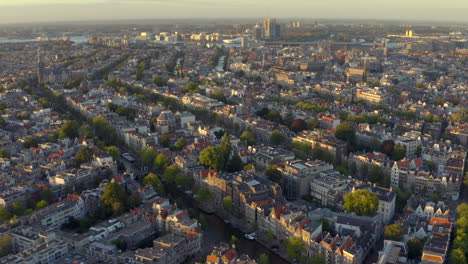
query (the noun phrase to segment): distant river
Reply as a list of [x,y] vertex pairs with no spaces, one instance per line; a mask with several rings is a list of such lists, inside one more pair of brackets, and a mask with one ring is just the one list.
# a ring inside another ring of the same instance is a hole
[[[21,43],[34,42],[38,42],[41,40],[33,39],[0,39],[0,44],[7,43]],[[77,44],[84,43],[88,41],[87,37],[85,36],[71,36],[69,40]]]

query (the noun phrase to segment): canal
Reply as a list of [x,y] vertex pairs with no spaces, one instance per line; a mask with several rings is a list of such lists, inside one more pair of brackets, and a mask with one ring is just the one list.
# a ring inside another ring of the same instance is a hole
[[[163,181],[167,196],[181,208],[187,209],[190,215],[198,219],[203,218],[205,223],[202,225],[203,229],[203,245],[202,252],[204,256],[208,255],[212,251],[213,247],[216,243],[223,242],[230,243],[232,236],[237,237],[238,241],[237,249],[240,254],[246,254],[251,258],[257,260],[262,254],[266,254],[269,258],[271,264],[286,264],[290,263],[266,247],[254,240],[249,240],[244,237],[244,233],[230,225],[224,222],[221,218],[214,214],[209,214],[200,209],[192,197],[188,195],[183,191],[179,189],[174,185]],[[141,175],[145,174],[138,169],[134,164],[129,163],[123,159],[121,159],[127,169],[136,173],[136,175]]]
[[175,186],[166,183],[165,188],[171,198],[177,197],[174,201],[181,207],[183,207],[189,210],[190,214],[197,217],[206,220],[203,226],[203,254],[206,255],[210,253],[214,245],[221,241],[229,244],[233,235],[238,238],[238,242],[237,249],[239,253],[247,255],[257,261],[261,254],[266,254],[269,258],[271,264],[286,264],[290,263],[276,254],[276,253],[254,240],[249,240],[244,237],[244,233],[223,221],[220,217],[214,214],[209,214],[200,209],[191,197],[175,187]]

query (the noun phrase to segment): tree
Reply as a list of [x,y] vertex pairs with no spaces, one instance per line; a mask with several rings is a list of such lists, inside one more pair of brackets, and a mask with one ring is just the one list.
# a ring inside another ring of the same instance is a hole
[[116,247],[122,251],[126,251],[127,247],[127,243],[123,240],[117,239],[119,240],[116,240],[112,241],[112,245],[113,243]]
[[297,237],[292,237],[288,240],[286,240],[286,244],[287,258],[292,260],[301,258],[302,254],[305,250],[305,246],[303,241],[301,238]]
[[150,173],[144,177],[143,182],[144,185],[151,185],[155,191],[159,194],[164,194],[164,187],[160,179],[157,175],[153,173]]
[[160,146],[161,146],[165,148],[169,147],[170,145],[170,138],[166,135],[162,135],[161,137],[160,135],[159,142]]
[[249,163],[250,164],[246,164],[243,168],[243,170],[248,171],[255,170],[255,166],[253,164]]
[[169,167],[169,158],[163,154],[161,153],[157,155],[154,161],[154,167],[153,165],[154,170],[161,172],[165,170],[168,165]]
[[272,145],[278,145],[282,144],[285,140],[284,136],[283,135],[280,130],[277,129],[273,131],[270,138],[270,141]]
[[160,77],[159,76],[155,76],[152,81],[156,86],[161,87],[165,85],[165,84],[164,80]]
[[406,156],[406,147],[402,145],[398,144],[394,147],[391,157],[393,159],[391,160],[398,161],[402,159]]
[[91,161],[93,157],[93,150],[89,147],[84,146],[79,149],[75,156],[75,160],[77,165],[78,166],[84,163]]
[[80,128],[80,127],[79,123],[75,120],[69,120],[64,123],[59,131],[59,138],[75,138],[79,136]]
[[227,99],[223,92],[218,90],[214,91],[211,95],[211,99],[212,98],[224,103],[227,103]]
[[120,155],[120,149],[118,147],[114,146],[109,146],[105,148],[105,152],[106,151],[112,156],[113,160],[117,161],[118,159],[119,161]]
[[278,170],[276,166],[270,165],[265,169],[263,173],[267,176],[269,180],[278,184],[281,185],[282,181],[282,175],[281,171]]
[[271,121],[274,122],[278,123],[282,123],[282,119],[281,114],[277,111],[271,111],[267,114],[266,119]]
[[26,209],[21,203],[17,202],[16,202],[12,204],[12,210],[13,214],[17,216],[21,216],[25,214],[26,213]]
[[398,224],[393,224],[385,227],[385,233],[384,231],[385,238],[389,240],[400,241],[403,239],[403,228]]
[[210,202],[214,200],[215,198],[215,193],[207,189],[202,187],[201,189],[200,187],[196,194],[196,198],[197,197],[199,201],[204,202]]
[[182,173],[178,173],[180,174],[177,174],[174,181],[175,181],[175,184],[189,188],[193,183],[193,179],[190,177]]
[[92,126],[87,125],[83,125],[80,127],[80,131],[81,135],[87,138],[93,138],[95,136],[92,128],[90,127]]
[[9,151],[4,149],[0,149],[0,158],[9,158],[7,159],[11,158],[11,155]]
[[398,187],[395,189],[396,193],[396,210],[399,212],[403,212],[403,210],[406,205],[407,200],[410,199],[410,198],[412,195],[411,191],[407,191],[405,192],[399,188]]
[[312,119],[307,120],[307,128],[311,130],[315,129],[320,127],[320,124],[318,120],[314,118],[310,118]]
[[315,255],[315,256],[311,258],[309,262],[312,264],[325,264],[327,263],[325,259],[324,255],[320,254],[319,254]]
[[4,233],[0,238],[0,258],[1,258],[10,254],[13,253],[13,249],[12,236],[8,233]]
[[450,256],[451,262],[449,263],[466,264],[467,264],[467,260],[465,255],[462,249],[458,248],[452,250],[451,257]]
[[424,242],[416,238],[413,238],[407,242],[408,252],[408,258],[413,259],[418,259],[421,257],[424,244]]
[[240,137],[240,140],[245,142],[249,145],[253,145],[256,141],[256,137],[254,133],[249,130],[247,130],[243,132]]
[[455,224],[457,228],[456,231],[456,235],[453,244],[453,249],[451,257],[452,259],[452,263],[466,263],[467,261],[466,257],[468,254],[468,203],[463,203],[458,205],[456,210],[459,217]]
[[230,140],[229,135],[228,133],[225,133],[222,138],[220,146],[219,145],[221,152],[222,150],[223,156],[225,161],[228,161],[231,155],[231,153],[232,149]]
[[128,207],[128,199],[127,195],[122,187],[118,183],[112,182],[106,185],[101,199],[106,210],[108,214],[116,216],[122,214]]
[[240,155],[234,154],[231,159],[227,162],[226,166],[226,170],[229,172],[237,172],[242,170],[244,164],[239,156]]
[[180,137],[182,138],[179,138],[175,144],[175,146],[178,150],[182,150],[187,144],[186,139],[184,137]]
[[378,199],[376,195],[367,190],[358,190],[349,193],[344,196],[344,208],[347,212],[351,212],[355,213],[360,216],[373,216],[377,213],[378,205]]
[[369,180],[373,183],[379,183],[382,181],[383,177],[383,171],[381,167],[374,165],[372,165],[370,170],[369,173]]
[[233,202],[231,197],[229,196],[227,196],[223,198],[222,205],[221,204],[222,209],[228,212],[231,212],[233,209]]
[[10,219],[11,216],[8,210],[4,207],[0,207],[0,223],[1,223]]
[[224,154],[220,147],[214,146],[213,146],[205,148],[200,154],[200,158],[199,156],[200,162],[201,164],[212,168],[217,170],[221,170],[224,166],[225,161]]
[[264,254],[261,254],[257,262],[259,264],[270,264],[270,263],[269,259],[267,255],[263,253]]
[[164,172],[164,179],[169,182],[174,183],[176,180],[177,175],[180,173],[180,169],[175,165],[170,165],[172,166],[167,167]]
[[306,129],[307,127],[307,123],[302,119],[296,119],[291,123],[291,127],[290,127],[293,132],[297,133]]
[[354,140],[355,133],[355,129],[354,128],[350,123],[346,122],[343,122],[337,126],[335,132],[335,134],[336,138],[337,138],[344,141],[351,142]]
[[140,152],[140,160],[141,164],[149,167],[150,166],[151,166],[155,159],[157,155],[157,153],[155,149],[151,147],[144,147]]
[[234,246],[238,247],[239,241],[239,239],[234,235],[232,235],[231,237],[230,244],[232,245],[236,245]]
[[46,200],[43,200],[39,201],[36,205],[36,209],[40,209],[45,207],[48,206],[48,202]]
[[35,137],[29,137],[24,140],[23,145],[26,148],[37,147],[39,142]]
[[272,241],[276,239],[276,237],[274,233],[272,231],[268,230],[265,235],[267,239],[267,240]]
[[182,91],[185,93],[201,93],[201,90],[199,85],[193,82],[188,82],[185,86],[184,90]]

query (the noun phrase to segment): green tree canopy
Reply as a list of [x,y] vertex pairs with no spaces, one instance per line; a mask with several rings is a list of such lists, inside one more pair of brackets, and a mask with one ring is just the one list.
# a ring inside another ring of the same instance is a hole
[[228,212],[231,212],[233,209],[233,202],[231,197],[229,196],[225,196],[227,197],[224,197],[221,205],[222,209]]
[[59,138],[75,138],[79,136],[80,131],[80,127],[79,123],[75,120],[67,120],[62,126],[59,131]]
[[281,185],[282,179],[282,173],[278,170],[276,166],[270,165],[264,170],[264,174],[269,178],[267,179],[271,180],[271,181]]
[[398,224],[393,224],[385,227],[385,233],[384,231],[385,238],[389,240],[400,241],[403,239],[403,228]]
[[172,166],[167,167],[164,172],[164,179],[169,182],[174,183],[176,180],[177,175],[180,173],[180,169],[175,165],[170,165]]
[[36,205],[36,209],[40,209],[45,207],[48,206],[48,202],[46,200],[43,200],[39,201]]
[[154,161],[154,167],[153,165],[154,170],[162,172],[163,171],[169,166],[169,158],[163,154],[161,153],[157,155]]
[[453,248],[451,256],[451,263],[467,263],[468,251],[468,203],[462,203],[457,206],[457,210],[458,219],[455,224],[457,228],[456,231],[456,235],[453,244]]
[[378,199],[376,195],[367,190],[358,190],[349,193],[344,196],[344,208],[347,212],[351,212],[355,213],[360,216],[373,216],[377,213],[378,205]]
[[418,259],[421,257],[424,244],[424,241],[422,241],[416,238],[413,238],[407,242],[408,252],[408,258],[413,259]]
[[9,220],[11,216],[8,210],[4,207],[0,207],[0,223],[4,223],[2,222]]
[[278,145],[282,144],[285,140],[284,136],[283,135],[280,130],[277,129],[273,131],[270,138],[270,141],[272,145]]
[[112,156],[113,160],[118,161],[120,157],[120,149],[116,146],[109,146],[105,148],[105,152],[106,151]]
[[228,102],[226,97],[222,91],[217,90],[215,91],[211,94],[211,98],[215,99],[221,102],[226,103]]
[[224,154],[221,148],[216,146],[210,146],[212,147],[208,147],[201,152],[200,155],[199,159],[201,164],[212,168],[217,170],[221,170],[224,166],[225,161]]
[[5,149],[0,149],[0,158],[11,158],[11,155],[9,151]]
[[266,119],[267,119],[274,122],[278,123],[282,123],[282,119],[281,114],[277,111],[271,111],[267,114]]
[[320,124],[318,120],[314,118],[310,118],[312,119],[307,120],[307,128],[311,130],[316,129],[320,127]]
[[392,160],[397,161],[401,160],[402,159],[406,156],[406,147],[402,145],[398,144],[394,146],[393,151],[391,157]]
[[24,140],[23,145],[26,148],[37,147],[39,143],[38,139],[37,139],[34,137],[29,137]]
[[254,133],[249,130],[246,130],[241,134],[240,139],[241,140],[245,142],[249,145],[251,145],[255,144],[256,140],[256,137]]
[[122,187],[118,183],[112,182],[106,185],[101,199],[106,210],[108,214],[115,215],[113,216],[119,215],[126,211],[129,207],[129,200],[128,196]]
[[287,258],[292,260],[294,259],[299,260],[303,256],[303,252],[305,252],[305,245],[302,239],[298,237],[292,237],[288,240],[286,240],[286,246]]
[[354,140],[355,133],[355,129],[350,123],[346,122],[343,122],[337,126],[335,132],[335,134],[336,138],[337,138],[344,141],[351,142]]
[[267,255],[263,253],[264,254],[261,254],[257,262],[259,264],[270,264],[270,263],[269,259]]
[[157,175],[153,173],[150,173],[144,177],[143,182],[144,185],[151,185],[155,191],[159,194],[163,194],[165,193],[163,184],[162,183],[160,179]]
[[227,161],[228,161],[231,155],[232,148],[231,145],[230,138],[228,133],[225,133],[222,138],[220,146],[219,146],[223,154],[224,160]]
[[182,150],[187,144],[187,142],[185,138],[184,137],[180,137],[182,138],[179,138],[175,144],[175,146],[178,150]]
[[13,249],[12,236],[8,233],[4,233],[0,238],[0,258],[1,258],[10,254],[13,253]]
[[214,192],[202,187],[203,188],[199,188],[196,194],[197,199],[202,202],[210,202],[214,200],[215,198],[215,194]]
[[188,82],[185,86],[184,91],[186,93],[201,93],[201,91],[200,86],[196,83],[192,82]]
[[78,151],[75,156],[75,160],[78,166],[84,163],[91,161],[93,158],[93,151],[90,147],[82,146]]
[[140,163],[146,166],[151,166],[153,163],[157,155],[157,154],[156,150],[152,147],[144,147],[140,152]]
[[235,154],[229,160],[226,165],[226,170],[229,172],[237,172],[242,170],[244,165],[244,164],[239,156],[240,155]]

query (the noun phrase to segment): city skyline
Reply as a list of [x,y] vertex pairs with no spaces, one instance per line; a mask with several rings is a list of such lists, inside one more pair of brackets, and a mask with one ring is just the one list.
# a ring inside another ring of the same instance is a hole
[[468,22],[466,15],[468,8],[468,3],[460,0],[445,1],[442,7],[440,1],[413,1],[409,2],[401,0],[383,3],[367,0],[350,1],[336,0],[324,2],[314,2],[299,0],[288,1],[287,6],[283,1],[275,0],[269,1],[263,0],[252,2],[244,1],[184,0],[173,1],[163,0],[140,0],[136,1],[122,0],[96,0],[72,1],[56,0],[51,1],[37,0],[26,0],[12,1],[0,0],[0,23],[56,22],[63,21],[108,20],[157,19],[224,18],[249,18],[262,17],[295,18],[342,19],[410,20]]

